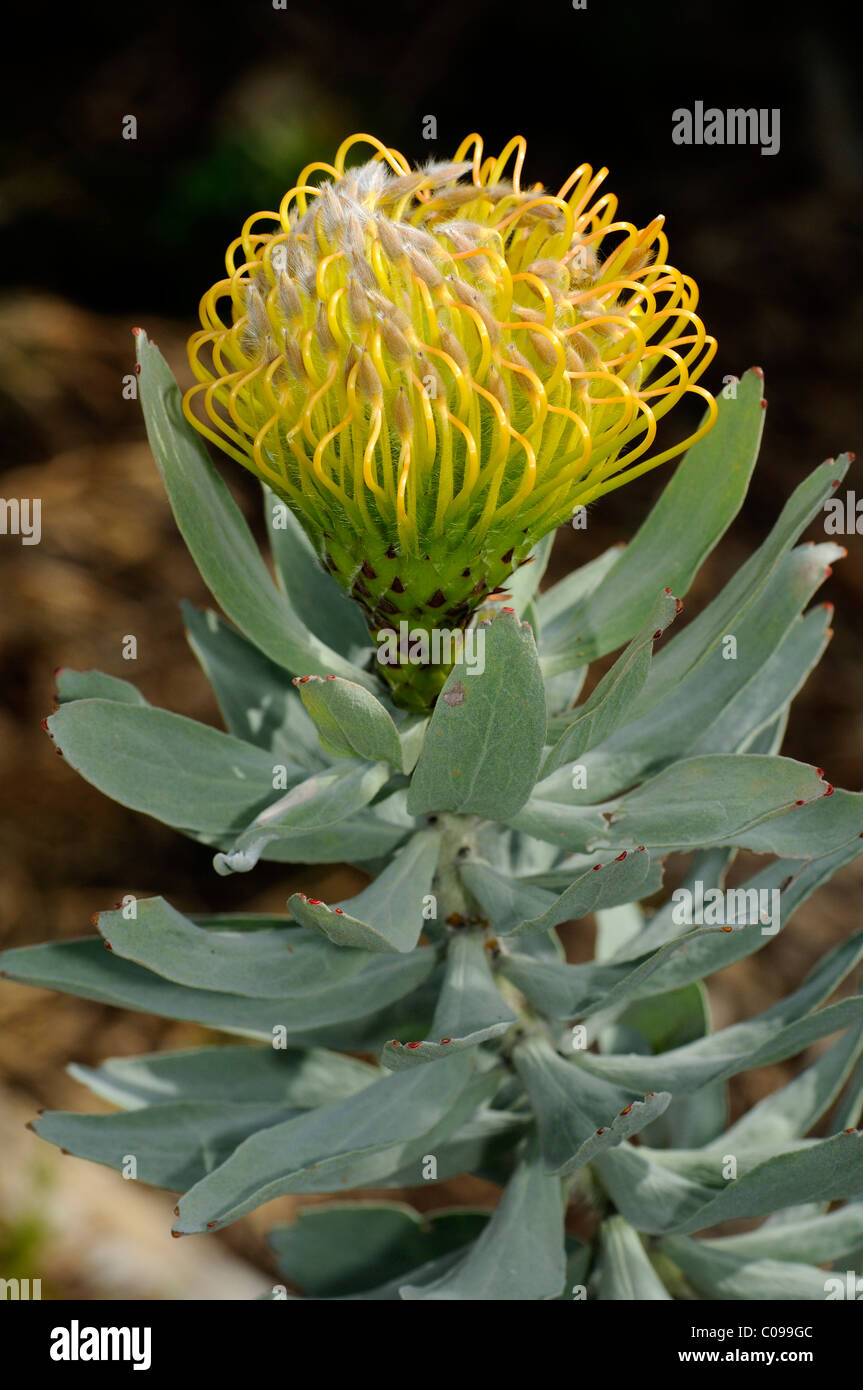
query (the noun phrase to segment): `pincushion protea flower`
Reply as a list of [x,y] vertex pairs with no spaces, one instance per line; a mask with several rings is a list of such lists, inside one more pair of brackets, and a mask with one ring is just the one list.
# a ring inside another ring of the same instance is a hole
[[[343,142],[333,162],[307,166],[276,212],[252,215],[226,254],[227,274],[200,303],[203,328],[190,339],[189,356],[199,383],[185,395],[185,411],[195,427],[260,477],[293,509],[325,564],[362,607],[372,634],[407,620],[418,628],[461,628],[527,557],[535,543],[582,506],[681,452],[713,424],[715,402],[698,383],[716,348],[695,311],[699,291],[692,280],[668,264],[661,216],[642,229],[615,219],[616,197],[594,197],[607,172],[580,165],[556,194],[520,186],[526,142],[513,138],[498,157],[483,158],[482,139],[471,134],[449,162],[412,170],[404,156],[365,134]],[[698,433],[648,458],[658,422],[687,391],[703,395],[710,409]],[[403,703],[425,703],[447,673],[426,674],[419,699],[402,690]],[[376,151],[370,162],[346,167],[349,154],[364,143]],[[415,681],[416,668],[383,668],[393,684]]]
[[[616,547],[537,596],[539,563],[522,575],[521,598],[535,605],[535,632],[507,607],[472,636],[483,657],[452,668],[429,720],[397,717],[356,662],[356,612],[307,602],[315,581],[293,572],[309,551],[297,529],[271,539],[275,584],[234,501],[179,411],[173,374],[143,330],[136,333],[139,394],[154,455],[182,536],[224,615],[185,606],[190,641],[224,717],[224,731],[171,713],[115,674],[61,668],[46,730],[67,765],[123,806],[158,819],[211,850],[217,873],[251,873],[260,860],[294,868],[286,913],[182,912],[162,897],[127,898],[93,918],[99,935],[6,950],[3,977],[227,1034],[213,1044],[70,1069],[112,1112],[40,1114],[30,1128],[63,1151],[123,1170],[134,1152],[138,1180],[176,1194],[173,1236],[214,1232],[290,1193],[301,1215],[270,1234],[280,1280],[266,1297],[369,1301],[678,1301],[854,1298],[863,1266],[863,995],[850,992],[863,957],[863,931],[839,942],[789,995],[755,1016],[712,1032],[704,983],[776,940],[807,896],[863,853],[860,794],[831,787],[821,768],[777,754],[792,700],[831,637],[832,604],[808,604],[844,550],[833,542],[797,544],[844,479],[849,458],[830,459],[800,483],[764,542],[653,664],[653,646],[742,505],[764,425],[763,373],[754,368],[718,406],[715,434],[694,449],[622,555]],[[526,197],[480,163],[458,210],[459,169],[390,177],[380,160],[300,203],[296,228],[263,242],[250,231],[230,330],[206,332],[218,378],[200,388],[236,456],[273,482],[372,619],[391,610],[461,619],[567,508],[650,465],[638,455],[656,414],[687,388],[710,350],[683,300],[693,292],[660,265],[635,264],[650,248],[629,231],[599,269],[592,239],[609,206],[583,221],[579,201]],[[728,1081],[812,1050],[810,1065],[726,1129]],[[444,1184],[465,1174],[503,1189],[492,1210],[451,1206]],[[329,902],[313,867],[339,861],[371,881],[342,902]],[[569,964],[555,929],[568,922],[597,958]],[[614,652],[615,662],[577,705],[586,661]],[[442,669],[409,667],[426,680],[397,688],[400,703],[429,694]],[[725,887],[741,849],[758,861],[741,887]],[[670,854],[689,866],[669,896],[661,881]],[[592,282],[590,311],[572,282],[577,263]],[[747,1233],[703,1240],[699,1234],[745,1220]],[[420,1216],[405,1198],[437,1186]],[[665,277],[674,307],[655,307]],[[739,659],[723,660],[733,631]]]

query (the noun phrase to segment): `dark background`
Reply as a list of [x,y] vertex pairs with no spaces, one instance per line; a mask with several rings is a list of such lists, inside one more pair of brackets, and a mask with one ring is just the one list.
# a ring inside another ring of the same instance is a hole
[[[416,159],[448,158],[465,134],[478,129],[492,152],[519,131],[529,139],[525,178],[556,188],[579,162],[609,166],[622,217],[640,225],[665,212],[671,261],[698,279],[703,317],[721,346],[703,383],[718,393],[724,376],[762,365],[769,403],[765,444],[745,511],[691,590],[686,613],[696,613],[762,538],[792,487],[820,460],[861,443],[863,136],[858,42],[841,6],[740,3],[677,5],[668,0],[590,0],[582,12],[565,0],[525,0],[517,7],[466,0],[412,0],[396,5],[172,3],[139,5],[32,7],[8,42],[0,101],[0,398],[4,496],[43,498],[43,539],[37,548],[0,536],[0,774],[8,811],[0,835],[0,930],[4,944],[86,932],[89,915],[127,893],[162,893],[181,907],[279,909],[293,882],[331,899],[349,885],[337,872],[261,866],[250,878],[215,879],[207,851],[104,800],[56,759],[38,724],[51,705],[54,666],[96,667],[132,678],[154,702],[215,723],[216,713],[183,638],[177,601],[208,599],[175,530],[146,445],[138,405],[122,398],[122,376],[132,369],[131,325],[141,323],[156,337],[183,382],[188,380],[183,341],[197,326],[197,300],[222,273],[224,249],[251,212],[275,205],[307,161],[331,156],[345,134],[365,129]],[[62,1062],[187,1043],[195,1030],[6,986],[0,992],[0,1060],[12,1109],[41,1103],[81,1105],[81,1092],[62,1077]],[[848,558],[824,588],[837,607],[835,640],[796,703],[785,751],[821,766],[837,785],[863,786],[861,610],[863,547],[852,535]],[[736,970],[714,995],[718,1023],[765,1005],[853,922],[853,869],[784,932],[781,958]],[[749,146],[680,147],[671,142],[672,111],[700,100],[715,107],[781,108],[781,148],[774,157]],[[592,511],[589,530],[561,536],[554,575],[633,532],[668,474],[665,468],[610,496]],[[104,1295],[107,1279],[61,1254],[50,1265],[57,1289]],[[229,464],[225,473],[252,518],[258,506],[254,481]],[[253,1221],[220,1239],[261,1260]],[[773,1083],[769,1075],[743,1082],[739,1105]],[[138,637],[137,663],[120,659],[125,634]],[[13,1225],[6,1250],[37,1239]],[[137,117],[137,141],[122,139],[123,116]],[[437,117],[437,142],[421,139],[427,115]],[[26,1156],[45,1148],[28,1135]]]

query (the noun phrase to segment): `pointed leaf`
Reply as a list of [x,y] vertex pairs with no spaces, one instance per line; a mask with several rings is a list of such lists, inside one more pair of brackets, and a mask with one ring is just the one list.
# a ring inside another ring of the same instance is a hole
[[343,1298],[374,1291],[375,1286],[401,1280],[429,1262],[460,1250],[482,1232],[488,1218],[484,1212],[466,1210],[433,1212],[424,1217],[405,1204],[366,1201],[303,1209],[292,1226],[278,1226],[270,1232],[269,1241],[276,1255],[281,1274],[314,1298]]
[[215,693],[228,730],[237,737],[273,752],[276,764],[284,758],[307,769],[319,769],[329,761],[322,753],[317,733],[286,673],[211,610],[199,610],[190,604],[182,603],[182,610],[189,642]]
[[62,1112],[46,1112],[32,1126],[40,1137],[75,1155],[123,1171],[129,1157],[136,1158],[136,1180],[177,1192],[197,1182],[228,1158],[243,1140],[271,1126],[283,1123],[291,1117],[291,1110],[273,1103],[229,1103],[223,1102],[179,1102],[152,1105],[126,1112],[97,1115],[84,1115]]
[[748,605],[756,599],[798,536],[822,510],[825,501],[834,494],[838,480],[843,478],[850,461],[847,454],[820,466],[794,491],[764,543],[737,572],[716,600],[685,628],[674,636],[652,664],[651,671],[636,712],[639,716],[662,705],[679,686],[683,679],[700,664],[717,639],[725,633],[734,633]]
[[[797,808],[785,815],[764,821],[748,830],[746,834],[746,847],[757,853],[771,853],[797,859],[825,857],[863,837],[863,793],[837,789],[815,801]],[[858,852],[863,851],[863,846],[858,846]]]
[[[178,828],[219,837],[243,828],[274,799],[272,754],[212,728],[161,709],[103,699],[87,699],[64,705],[46,722],[64,757],[87,781],[118,802]],[[289,765],[288,778],[295,780],[304,775],[302,767]]]
[[540,1301],[555,1298],[561,1291],[565,1275],[563,1208],[560,1181],[543,1172],[538,1150],[534,1147],[518,1166],[486,1228],[470,1248],[468,1254],[439,1280],[421,1287],[406,1285],[402,1290],[402,1298],[409,1301]]
[[340,654],[362,666],[363,656],[370,650],[370,639],[360,610],[333,576],[325,569],[297,519],[286,505],[264,484],[264,513],[279,585],[291,608],[307,629]]
[[863,1133],[843,1134],[756,1162],[734,1180],[721,1179],[721,1157],[716,1158],[714,1187],[723,1189],[712,1193],[699,1184],[677,1176],[673,1163],[657,1164],[653,1151],[624,1145],[603,1155],[597,1160],[603,1182],[623,1215],[641,1230],[652,1234],[693,1232],[733,1219],[753,1217],[815,1199],[829,1201],[863,1196]]
[[123,909],[100,913],[96,925],[113,952],[179,984],[249,997],[288,998],[307,996],[353,976],[373,960],[371,953],[341,951],[315,932],[285,924],[281,928],[250,933],[202,929],[161,898],[138,900],[135,919],[126,919]]
[[620,1143],[640,1131],[668,1107],[671,1097],[669,1093],[650,1094],[638,1101],[631,1100],[626,1092],[597,1079],[557,1054],[542,1037],[535,1035],[519,1043],[513,1051],[513,1062],[529,1096],[537,1121],[543,1161],[547,1171],[563,1176],[574,1171],[606,1148]]
[[693,1240],[687,1237],[674,1237],[664,1241],[661,1248],[685,1274],[691,1283],[705,1298],[721,1300],[782,1301],[823,1300],[826,1295],[828,1274],[812,1265],[780,1262],[772,1259],[754,1259],[708,1247],[706,1242]]
[[752,737],[771,726],[797,693],[823,654],[830,636],[831,608],[821,605],[795,620],[779,645],[753,678],[730,699],[725,707],[687,750],[690,756],[722,752],[762,751],[750,746]]
[[324,772],[314,773],[261,811],[236,839],[229,850],[214,857],[214,866],[221,875],[251,871],[266,849],[271,855],[274,844],[288,851],[296,841],[300,849],[311,831],[318,831],[343,824],[349,816],[368,805],[388,780],[390,771],[386,764],[351,764],[340,762]]
[[813,1127],[834,1101],[844,1082],[863,1053],[863,1024],[847,1029],[837,1042],[788,1083],[761,1100],[726,1131],[723,1139],[733,1151],[734,1145],[758,1142],[773,1143],[778,1147],[804,1135]]
[[657,1301],[670,1300],[670,1295],[655,1272],[637,1232],[620,1216],[612,1216],[603,1222],[600,1229],[599,1253],[595,1269],[596,1297],[605,1301]]
[[469,891],[474,894],[500,936],[514,936],[548,930],[564,922],[582,918],[602,905],[613,905],[634,900],[642,894],[651,873],[650,855],[637,851],[631,854],[625,853],[601,864],[600,871],[593,865],[577,877],[563,893],[556,897],[540,889],[509,879],[481,863],[467,862],[460,866],[460,874]]
[[650,849],[664,851],[719,842],[732,842],[749,847],[748,830],[769,816],[794,810],[796,801],[810,801],[824,795],[827,785],[816,769],[790,759],[742,755],[715,755],[679,761],[619,800],[609,811],[609,828],[598,840],[603,846],[643,843]]
[[402,771],[402,751],[396,726],[383,705],[363,686],[336,676],[330,678],[302,676],[296,679],[295,683],[305,707],[316,726],[322,744],[326,751],[339,758],[358,757],[374,762],[385,761]]
[[95,698],[108,699],[135,705],[148,705],[146,699],[131,682],[96,670],[78,671],[65,667],[59,670],[56,675],[57,703],[61,705],[77,700]]
[[706,1250],[731,1253],[747,1260],[773,1259],[784,1261],[819,1264],[848,1257],[863,1240],[863,1202],[849,1202],[831,1213],[824,1213],[819,1209],[815,1215],[777,1223],[773,1218],[754,1231],[699,1242]]
[[601,743],[630,717],[632,704],[643,687],[649,671],[654,643],[676,616],[676,600],[669,590],[658,597],[645,621],[619,658],[598,684],[587,701],[573,712],[575,716],[547,756],[540,774],[540,780],[565,764],[576,761],[588,750]]
[[476,1074],[470,1057],[459,1056],[435,1066],[387,1076],[355,1096],[303,1114],[251,1137],[225,1162],[183,1197],[176,1229],[188,1233],[230,1223],[261,1204],[287,1192],[324,1192],[352,1186],[372,1186],[412,1154],[426,1153],[435,1136],[452,1132],[472,1111],[493,1080]]
[[439,852],[440,838],[438,831],[430,829],[414,834],[393,860],[367,888],[335,908],[294,893],[288,902],[289,910],[297,922],[322,932],[336,945],[376,952],[383,951],[408,952],[415,948],[423,927],[423,898],[430,894]]
[[678,1095],[746,1069],[778,1061],[799,1051],[813,1041],[863,1018],[863,996],[848,998],[818,1010],[818,1006],[863,958],[863,933],[858,933],[819,961],[798,989],[761,1014],[689,1044],[648,1059],[634,1054],[601,1057],[586,1053],[580,1063],[598,1076],[637,1091],[659,1085]]
[[685,594],[700,566],[740,509],[758,452],[763,423],[761,378],[748,371],[737,388],[737,400],[720,399],[717,422],[707,435],[688,451],[638,532],[597,590],[570,613],[564,634],[544,647],[544,670],[550,675],[567,660],[573,666],[588,662],[626,643],[644,620],[658,588],[668,586],[675,594]]
[[236,1102],[277,1102],[289,1109],[311,1109],[332,1100],[346,1098],[372,1083],[379,1075],[377,1068],[338,1053],[319,1049],[289,1052],[267,1047],[232,1045],[195,1048],[181,1051],[110,1059],[96,1069],[76,1064],[69,1065],[68,1073],[99,1096],[128,1110],[173,1101]]
[[[763,901],[772,902],[772,893],[779,892],[781,925],[787,925],[797,908],[822,884],[830,879],[834,873],[863,851],[863,847],[852,843],[831,855],[809,861],[779,860],[741,884],[737,893],[768,895]],[[641,934],[618,949],[614,961],[634,960],[670,940],[676,939],[685,918],[680,916],[680,898],[678,889],[649,921]],[[738,951],[745,955],[758,948],[758,937],[744,928],[730,933],[724,943],[714,936],[689,948],[689,954],[697,961],[700,975],[705,975],[739,958]],[[716,887],[724,890],[724,875],[732,857],[727,850],[714,850],[695,857],[689,874],[683,886],[694,897],[700,893],[706,905]],[[661,988],[676,988],[687,981],[678,974],[678,961],[672,961],[652,983]],[[767,944],[773,933],[764,933],[759,944]],[[726,915],[719,912],[719,921]]]
[[482,934],[463,929],[449,939],[445,975],[431,1027],[432,1039],[403,1045],[401,1041],[389,1041],[380,1058],[384,1066],[396,1070],[430,1061],[436,1061],[505,1033],[517,1019],[501,997],[489,967]]
[[[811,639],[801,655],[795,646],[785,649],[786,638],[802,623],[798,613],[830,571],[830,563],[844,553],[838,546],[803,546],[783,558],[753,601],[742,599],[740,611],[730,615],[722,593],[701,617],[707,618],[714,606],[720,609],[721,624],[707,630],[697,662],[661,702],[637,716],[637,701],[629,706],[627,725],[611,732],[602,747],[592,747],[583,759],[585,784],[591,789],[591,801],[603,800],[676,760],[702,753],[734,752],[738,737],[746,737],[757,725],[750,720],[766,721],[789,700],[806,672],[798,666],[813,659]],[[821,607],[812,614],[818,651],[822,647],[830,612]],[[780,655],[799,664],[793,672],[771,668],[771,660]],[[755,693],[761,688],[767,691],[767,708],[762,711]]]
[[403,1000],[407,1018],[414,1019],[417,1007],[412,997],[435,970],[436,958],[432,950],[420,950],[408,956],[379,956],[359,974],[309,996],[290,999],[255,999],[178,985],[105,950],[100,939],[82,939],[6,951],[0,959],[8,978],[164,1017],[187,1020],[273,1043],[284,1030],[287,1046],[316,1045],[367,1052],[382,1044],[398,1024]]
[[478,629],[485,638],[485,669],[481,673],[460,663],[454,667],[437,701],[408,793],[408,809],[414,815],[441,810],[476,814],[499,820],[514,815],[529,797],[539,768],[546,727],[545,699],[533,635],[513,615],[502,611],[489,626]]

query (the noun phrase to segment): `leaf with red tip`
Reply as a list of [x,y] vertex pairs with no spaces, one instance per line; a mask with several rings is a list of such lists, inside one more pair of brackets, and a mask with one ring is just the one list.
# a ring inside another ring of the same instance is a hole
[[598,909],[633,901],[652,892],[658,884],[655,865],[647,853],[637,853],[607,861],[597,877],[592,869],[572,874],[572,881],[562,894],[556,896],[542,888],[509,878],[482,861],[468,861],[458,866],[459,876],[476,899],[500,936],[510,937],[549,930],[567,921],[577,920]]
[[534,1035],[518,1043],[513,1052],[513,1062],[530,1098],[537,1121],[545,1170],[564,1177],[609,1147],[619,1144],[648,1125],[669,1107],[671,1094],[664,1091],[632,1102],[628,1098],[628,1092],[591,1075],[579,1067],[577,1057],[568,1062],[540,1036]]
[[439,852],[440,833],[432,827],[415,833],[367,888],[334,909],[311,901],[295,894],[288,901],[289,910],[296,921],[321,932],[338,946],[358,948],[364,952],[411,952],[416,945],[423,927],[422,911],[425,897],[430,894]]
[[403,771],[403,756],[397,728],[392,718],[379,700],[361,685],[337,676],[331,679],[302,677],[298,688],[305,708],[316,725],[323,748],[337,758],[364,758],[372,762],[384,761]]
[[411,1045],[411,1056],[386,1044],[381,1055],[381,1064],[391,1070],[437,1061],[495,1038],[508,1031],[518,1020],[500,994],[489,965],[482,934],[475,930],[465,929],[450,937],[447,953],[446,968],[435,1013],[429,1029],[430,1039]]
[[770,853],[798,859],[817,859],[836,853],[846,847],[852,850],[863,829],[863,793],[836,789],[828,797],[825,792],[789,814],[765,820],[747,832],[744,845],[757,853]]
[[[65,703],[48,720],[49,728],[71,765],[91,784],[120,803],[190,833],[218,839],[244,829],[262,809],[274,801],[272,755],[230,735],[174,713],[142,703],[90,697]],[[302,768],[288,765],[288,777],[302,776]]]
[[760,823],[770,818],[799,813],[794,807],[796,799],[813,800],[823,794],[824,785],[812,767],[784,758],[749,755],[712,756],[678,761],[607,808],[610,822],[604,834],[593,843],[599,847],[619,847],[644,842],[651,851],[666,852],[677,849],[732,843],[749,848],[752,834],[757,838]]
[[254,998],[178,984],[104,949],[98,937],[9,950],[0,958],[11,979],[162,1017],[188,1021],[268,1042],[284,1031],[287,1047],[322,1046],[357,1052],[374,1052],[397,1028],[405,1033],[430,1021],[438,991],[431,981],[437,961],[431,949],[404,956],[375,957],[363,970],[309,994],[279,998]]
[[226,1159],[251,1135],[303,1112],[278,1103],[249,1101],[230,1103],[221,1100],[217,1102],[166,1101],[125,1112],[106,1114],[78,1114],[67,1112],[47,1112],[33,1124],[38,1136],[72,1154],[123,1171],[125,1155],[134,1154],[137,1160],[137,1179],[145,1184],[178,1192],[200,1181]]
[[453,1056],[434,1068],[421,1068],[385,1077],[355,1096],[323,1107],[255,1134],[181,1199],[179,1221],[186,1234],[203,1230],[210,1219],[226,1225],[274,1197],[290,1192],[303,1193],[332,1192],[348,1187],[379,1185],[413,1156],[419,1163],[423,1154],[434,1151],[435,1141],[453,1133],[499,1084],[498,1073],[477,1074],[470,1056]]
[[316,933],[286,925],[252,932],[203,929],[160,898],[138,900],[135,919],[125,919],[122,911],[100,913],[98,927],[117,953],[179,984],[259,998],[307,997],[357,973],[374,959],[367,952],[341,952]]

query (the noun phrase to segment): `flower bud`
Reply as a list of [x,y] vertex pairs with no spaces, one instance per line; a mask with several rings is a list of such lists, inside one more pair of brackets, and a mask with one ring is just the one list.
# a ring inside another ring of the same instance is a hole
[[[373,633],[395,610],[416,624],[463,627],[487,594],[502,586],[541,537],[583,505],[680,452],[711,426],[716,406],[698,383],[716,348],[696,314],[697,287],[669,264],[661,218],[641,230],[616,222],[610,249],[602,247],[598,178],[585,166],[556,194],[520,182],[525,142],[513,140],[500,160],[483,159],[480,137],[468,137],[451,162],[412,170],[403,156],[368,136],[346,140],[332,162],[333,178],[311,189],[314,166],[303,172],[277,213],[257,215],[228,252],[229,276],[202,300],[202,330],[188,344],[196,381],[183,404],[193,425],[263,479],[291,507],[322,559],[361,605]],[[706,399],[709,415],[695,434],[646,460],[656,423],[687,392]],[[348,163],[348,153],[362,141],[372,146],[367,163]]]

